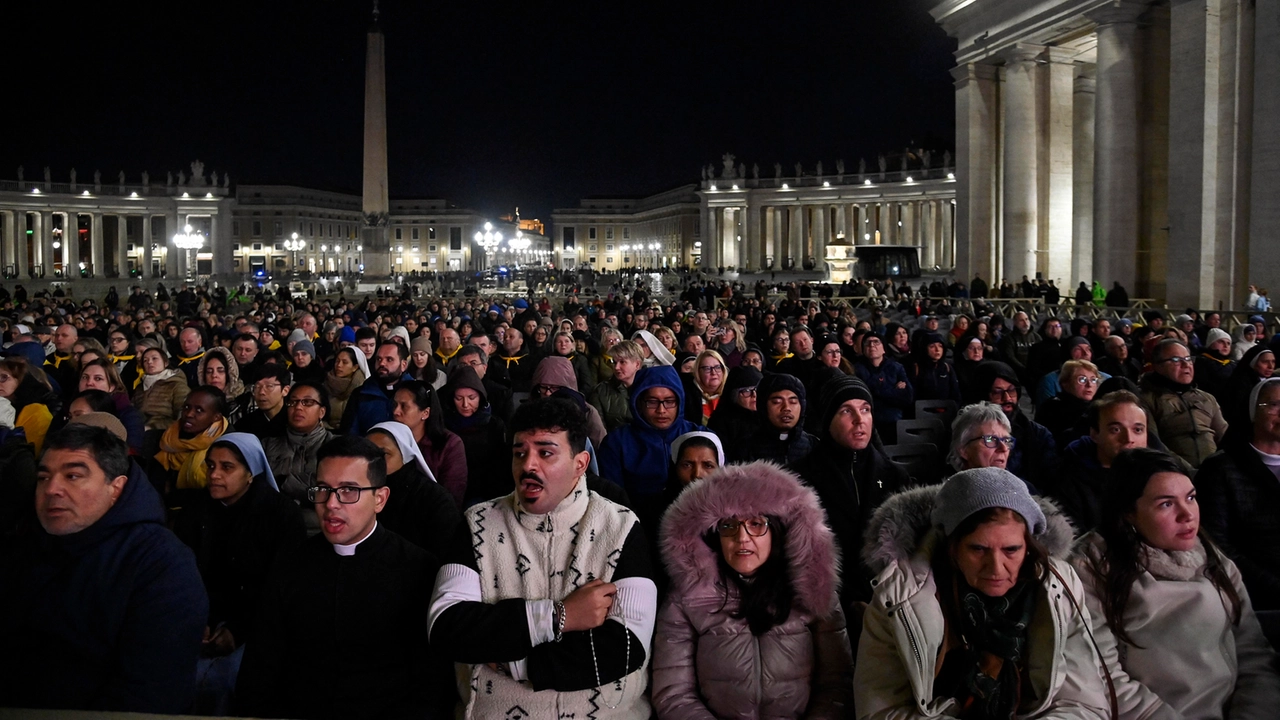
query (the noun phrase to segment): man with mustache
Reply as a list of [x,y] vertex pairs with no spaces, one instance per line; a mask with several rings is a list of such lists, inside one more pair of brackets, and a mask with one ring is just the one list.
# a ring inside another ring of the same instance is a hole
[[[513,708],[522,708],[521,717],[590,717],[603,705],[611,709],[608,717],[644,719],[650,715],[645,690],[657,595],[645,536],[634,513],[592,491],[588,483],[587,421],[577,404],[558,397],[525,402],[515,413],[511,423],[515,491],[505,497],[475,505],[467,511],[453,551],[438,575],[428,618],[431,645],[454,662],[468,664],[470,678],[461,700],[467,718],[511,717]],[[483,692],[467,692],[466,688],[484,688]]]

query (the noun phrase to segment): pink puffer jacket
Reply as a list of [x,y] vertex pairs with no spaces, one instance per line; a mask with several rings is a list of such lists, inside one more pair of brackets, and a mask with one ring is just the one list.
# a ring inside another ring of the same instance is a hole
[[[760,462],[725,468],[689,487],[673,504],[661,523],[661,549],[673,584],[669,598],[658,617],[653,645],[653,702],[660,720],[713,720],[717,718],[852,718],[852,660],[843,616],[837,599],[838,563],[833,538],[815,494],[791,474],[771,464]],[[786,523],[785,548],[773,547],[774,552],[785,551],[796,596],[789,619],[758,637],[752,634],[745,619],[734,618],[738,600],[732,583],[722,578],[714,550],[702,537],[720,518],[764,514]]]

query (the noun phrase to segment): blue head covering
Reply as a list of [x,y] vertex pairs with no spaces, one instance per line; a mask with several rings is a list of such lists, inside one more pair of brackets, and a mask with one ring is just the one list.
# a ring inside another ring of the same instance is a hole
[[[608,435],[602,447],[601,470],[606,477],[622,485],[633,497],[661,493],[665,488],[669,471],[669,455],[671,446],[679,436],[702,428],[683,418],[684,392],[678,373],[673,367],[661,365],[642,369],[637,374],[631,390],[630,401],[634,418],[632,422],[615,430]],[[674,393],[677,401],[674,423],[665,430],[656,429],[643,420],[637,406],[644,392],[657,387],[667,388]]]
[[268,486],[278,492],[279,487],[257,436],[248,433],[234,432],[221,435],[211,447],[215,448],[221,445],[230,445],[235,447],[243,457],[254,477],[265,476],[265,480]]

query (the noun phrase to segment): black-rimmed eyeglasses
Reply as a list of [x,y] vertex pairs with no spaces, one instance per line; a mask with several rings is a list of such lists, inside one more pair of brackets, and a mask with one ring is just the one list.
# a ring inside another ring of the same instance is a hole
[[331,495],[336,494],[340,504],[354,504],[360,501],[362,491],[376,491],[380,486],[365,487],[351,486],[343,486],[336,488],[324,486],[315,486],[307,488],[306,494],[308,501],[318,505],[327,503]]
[[740,527],[744,527],[749,535],[753,537],[759,537],[765,535],[769,528],[768,518],[755,518],[747,520],[726,519],[719,522],[716,527],[720,536],[728,538],[737,536]]

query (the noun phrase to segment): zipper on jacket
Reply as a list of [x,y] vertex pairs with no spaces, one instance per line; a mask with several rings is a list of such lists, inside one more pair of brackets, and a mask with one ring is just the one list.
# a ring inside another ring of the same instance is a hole
[[919,668],[923,669],[923,663],[922,658],[917,641],[902,610],[902,606],[899,606],[897,614],[903,625],[907,635],[908,639],[910,645],[916,661]]

